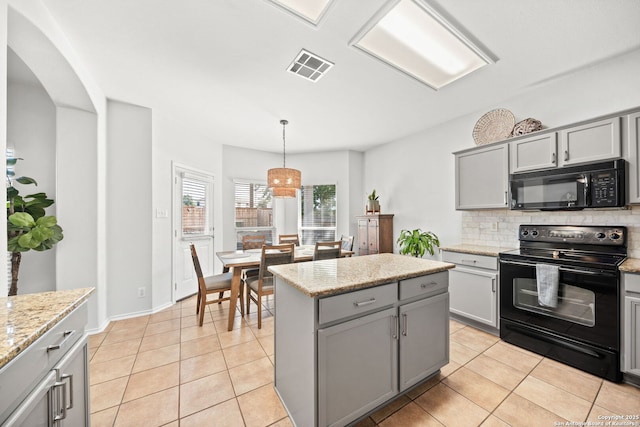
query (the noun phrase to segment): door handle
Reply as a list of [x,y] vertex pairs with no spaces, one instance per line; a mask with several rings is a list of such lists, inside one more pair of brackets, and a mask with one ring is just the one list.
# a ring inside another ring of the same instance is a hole
[[[56,401],[55,410],[53,421],[55,425],[60,421],[65,419],[67,415],[66,400],[66,382],[62,381],[57,381],[52,387],[54,393],[52,398]],[[59,397],[58,390],[61,390],[62,398]]]
[[393,339],[396,340],[398,339],[398,319],[396,315],[392,315],[391,318],[391,334]]
[[408,334],[408,318],[406,313],[404,313],[402,314],[403,318],[403,327],[402,334],[403,336],[407,336]]
[[568,150],[565,150],[564,153],[564,161],[568,161],[569,159],[569,154]]
[[556,163],[556,154],[554,151],[552,154],[551,163],[554,164]]
[[508,203],[508,193],[506,190],[504,193],[504,204],[507,205]]
[[[61,376],[61,380],[65,381],[63,380],[69,379],[69,405],[65,407],[67,408],[65,409],[72,409],[74,404],[73,401],[73,375],[71,374],[64,374]],[[62,403],[66,406],[66,401]]]
[[492,278],[491,281],[492,279],[492,292],[495,293],[496,291],[496,278]]

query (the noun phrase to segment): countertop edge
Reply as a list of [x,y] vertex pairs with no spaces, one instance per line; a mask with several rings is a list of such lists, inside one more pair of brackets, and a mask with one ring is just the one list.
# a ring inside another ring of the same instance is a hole
[[[80,292],[83,291],[82,294],[69,303],[65,308],[58,312],[34,330],[26,337],[13,345],[9,349],[0,359],[0,369],[1,369],[19,355],[39,338],[43,336],[46,332],[50,330],[70,313],[88,299],[91,294],[96,291],[94,287],[84,288],[69,290],[68,291]],[[67,291],[53,291],[49,293],[54,294]],[[5,300],[9,300],[16,297],[6,297]],[[28,294],[16,296],[23,297]]]
[[458,245],[446,246],[439,247],[440,251],[443,251],[471,254],[489,256],[497,257],[500,254],[498,253],[512,250],[517,248],[511,247],[502,247],[488,246],[465,244],[459,244]]
[[[345,271],[349,270],[349,264],[354,265],[355,270],[366,268],[368,262],[387,266],[391,264],[395,266],[384,271],[378,271],[374,273],[354,276],[348,274],[324,276],[323,268],[318,268],[319,273],[315,274],[312,263],[308,263],[281,265],[268,267],[272,273],[288,285],[310,298],[325,297],[376,286],[392,282],[440,272],[455,268],[455,264],[432,260],[418,260],[408,256],[393,254],[379,254],[344,259],[316,261],[316,265],[320,267],[322,263],[326,263],[321,267],[328,268],[341,268]],[[402,265],[395,267],[399,261]],[[336,262],[340,264],[331,264]]]
[[636,258],[628,258],[620,265],[619,270],[623,272],[632,273],[640,273],[640,259]]

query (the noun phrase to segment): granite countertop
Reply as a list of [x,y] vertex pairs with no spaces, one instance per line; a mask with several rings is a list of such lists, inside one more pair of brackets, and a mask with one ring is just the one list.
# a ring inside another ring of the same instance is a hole
[[619,268],[620,271],[627,272],[636,273],[640,273],[640,259],[636,258],[627,258],[622,264]]
[[320,297],[350,291],[400,280],[443,271],[454,268],[454,264],[412,257],[410,256],[386,253],[380,254],[280,265],[272,266],[268,269],[275,275],[281,278],[291,285],[310,297]]
[[81,288],[79,289],[67,290],[28,294],[0,298],[0,318],[6,323],[0,332],[0,369],[9,362],[82,303],[94,292],[94,288]]
[[463,253],[480,255],[491,256],[497,257],[499,253],[512,250],[517,248],[511,247],[504,247],[486,246],[480,245],[460,244],[458,245],[448,246],[444,247],[440,247],[440,251],[445,251]]

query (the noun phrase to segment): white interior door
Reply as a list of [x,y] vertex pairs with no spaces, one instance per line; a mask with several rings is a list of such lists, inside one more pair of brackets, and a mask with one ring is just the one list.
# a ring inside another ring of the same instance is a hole
[[174,171],[174,223],[173,244],[174,297],[174,301],[180,300],[196,293],[198,284],[190,252],[190,243],[195,245],[202,271],[204,276],[213,274],[214,264],[213,192],[213,176],[208,174],[175,166]]

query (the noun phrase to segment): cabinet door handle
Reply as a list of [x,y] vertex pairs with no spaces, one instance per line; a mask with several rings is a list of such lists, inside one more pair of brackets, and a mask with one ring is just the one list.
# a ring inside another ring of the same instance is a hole
[[469,263],[474,264],[478,261],[476,260],[471,260],[461,259],[461,263]]
[[[61,376],[61,380],[64,380],[69,379],[69,405],[65,407],[67,408],[65,409],[72,409],[74,404],[73,401],[73,375],[71,374],[64,374]],[[63,403],[66,405],[66,402]]]
[[396,315],[392,315],[391,318],[391,334],[393,339],[396,340],[398,339],[398,319]]
[[551,163],[554,164],[556,163],[556,154],[554,151],[552,154]]
[[[66,382],[62,381],[58,381],[52,386],[53,392],[52,400],[53,398],[56,404],[54,405],[55,411],[53,421],[55,425],[57,422],[65,419],[67,414],[66,407]],[[61,390],[62,395],[61,400],[57,390]]]
[[569,159],[569,154],[568,150],[565,150],[564,153],[564,161],[568,161]]
[[403,318],[403,327],[402,334],[403,336],[407,336],[408,334],[408,318],[406,313],[404,313],[402,314]]
[[496,291],[496,278],[492,278],[491,281],[492,279],[492,292],[495,293]]
[[508,193],[506,190],[504,193],[504,205],[507,205],[508,203]]
[[376,300],[375,298],[371,298],[371,299],[366,301],[362,301],[358,302],[359,301],[354,302],[354,306],[356,307],[360,307],[372,304],[376,302]]
[[76,331],[75,330],[71,330],[71,331],[68,330],[63,332],[63,337],[64,337],[63,341],[58,344],[54,345],[50,345],[46,347],[47,352],[55,350],[58,350],[64,347],[69,339],[74,335]]

